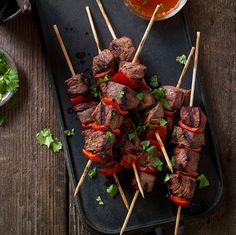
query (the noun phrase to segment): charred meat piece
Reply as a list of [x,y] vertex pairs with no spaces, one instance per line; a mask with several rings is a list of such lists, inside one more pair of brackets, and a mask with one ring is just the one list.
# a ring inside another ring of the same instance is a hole
[[140,110],[145,110],[145,109],[154,107],[156,103],[156,101],[152,93],[153,92],[148,91],[144,91],[143,93],[142,91],[144,98],[143,100],[140,100],[139,104],[137,109]]
[[83,110],[85,111],[77,112],[76,114],[77,118],[81,121],[82,124],[87,124],[93,122],[94,122],[94,117],[92,115],[96,107],[97,106],[92,106],[94,107],[91,107],[87,109]]
[[93,67],[92,65],[93,76],[98,79],[99,78],[104,77],[108,72],[109,74],[110,70],[114,70],[115,64],[114,56],[113,55],[110,51],[111,50],[106,49],[102,51],[101,52],[101,53],[94,57],[93,60]]
[[[153,191],[154,186],[156,178],[156,176],[154,176],[154,175],[142,172],[140,172],[139,175],[142,188],[147,192],[148,192],[148,193]],[[135,188],[136,189],[138,190],[138,186],[135,178],[134,177],[132,184]]]
[[109,98],[113,99],[119,104],[121,108],[126,109],[134,109],[138,107],[139,101],[137,97],[135,96],[138,94],[127,86],[110,81],[108,83],[104,84],[102,84],[101,88],[103,95]]
[[116,39],[112,40],[110,43],[108,48],[114,56],[115,58],[118,62],[127,61],[132,61],[133,58],[135,54],[136,49],[133,42],[129,37],[123,36],[123,37]]
[[107,136],[105,132],[100,131],[96,131],[89,129],[84,131],[83,130],[82,135],[83,135],[85,140],[84,149],[86,149],[88,151],[94,153],[92,154],[96,154],[102,158],[106,158],[106,156],[112,156],[112,152],[113,142],[109,141]]
[[171,110],[178,109],[180,109],[182,105],[183,101],[183,94],[182,90],[173,86],[166,86],[162,87],[165,89],[165,97],[169,104]]
[[147,68],[147,67],[143,65],[138,63],[127,62],[123,62],[121,63],[120,64],[119,71],[123,73],[128,77],[138,82],[139,81],[143,79],[144,79],[145,72]]
[[172,143],[177,144],[175,145],[185,146],[191,148],[198,148],[205,144],[205,142],[204,133],[196,133],[192,132],[180,127],[175,126],[172,135]]
[[111,128],[112,130],[114,129],[118,129],[121,125],[123,121],[123,116],[118,113],[112,106],[105,105],[101,102],[100,102],[94,111],[93,115],[92,116],[94,117],[96,124],[105,126]]
[[129,139],[127,135],[126,135],[127,137],[124,142],[124,145],[122,150],[123,154],[128,154],[128,153],[132,154],[136,154],[140,152],[140,140],[138,136],[136,136],[131,140]]
[[95,107],[97,106],[97,102],[96,102],[92,100],[92,101],[81,103],[80,103],[73,107],[74,112],[81,112],[85,110],[90,108]]
[[197,172],[199,159],[200,159],[200,154],[190,150],[183,148],[175,148],[173,153],[175,157],[175,169],[179,171],[187,172],[188,173]]
[[164,117],[164,110],[160,102],[158,102],[155,107],[148,111],[146,115],[144,123],[146,124],[150,123],[155,124],[159,123],[160,119]]
[[185,125],[195,128],[200,128],[198,129],[204,130],[205,128],[206,123],[207,119],[205,115],[202,111],[200,107],[192,107],[188,106],[186,107],[182,107],[181,110],[180,114],[181,120]]
[[76,75],[69,79],[65,81],[68,87],[68,91],[70,95],[70,96],[74,97],[75,96],[82,95],[88,92],[89,90],[89,86],[84,75],[85,74],[76,74]]
[[171,174],[170,179],[168,183],[168,187],[169,191],[170,194],[178,197],[184,199],[191,200],[193,197],[196,185],[196,179],[195,179],[191,177],[174,174]]
[[186,106],[189,105],[190,98],[191,92],[191,90],[184,89],[178,88],[182,91],[183,95],[182,102],[182,106]]

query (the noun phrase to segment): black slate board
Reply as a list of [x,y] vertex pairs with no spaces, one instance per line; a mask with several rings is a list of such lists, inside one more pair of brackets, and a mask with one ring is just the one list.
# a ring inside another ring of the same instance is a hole
[[[68,100],[67,91],[64,81],[71,76],[51,25],[57,24],[62,36],[75,69],[78,73],[86,71],[90,77],[91,60],[97,53],[84,6],[90,5],[102,47],[106,47],[111,39],[109,32],[94,0],[36,0],[36,8],[44,42],[46,55],[50,66],[51,76],[51,83],[54,93],[58,119],[62,130],[76,128],[76,135],[71,138],[63,137],[65,157],[69,174],[73,184],[77,183],[87,161],[81,153],[83,142],[81,135],[80,123],[68,111],[71,106]],[[183,13],[179,14],[167,21],[155,23],[140,57],[143,64],[148,65],[147,78],[157,73],[163,84],[175,85],[183,67],[176,61],[176,55],[188,54],[191,47],[191,42],[187,22]],[[80,214],[90,228],[98,232],[109,234],[114,234],[118,233],[127,212],[119,196],[112,200],[107,194],[103,176],[92,180],[86,178],[77,201]],[[209,122],[206,129],[206,145],[203,149],[199,168],[208,178],[210,182],[210,187],[197,191],[193,201],[193,207],[189,210],[184,210],[182,214],[192,217],[196,217],[209,215],[215,209],[221,198],[223,190],[223,184],[218,155],[215,136],[211,134],[211,115],[209,107],[205,107]],[[131,218],[126,229],[132,233],[139,234],[157,226],[175,221],[176,207],[171,204],[165,195],[166,190],[162,183],[158,182],[154,192],[146,196],[146,200],[138,199]],[[148,23],[131,13],[120,0],[102,0],[117,36],[127,35],[134,39],[137,46]],[[133,198],[134,191],[130,185],[132,175],[128,172],[120,173],[119,177],[129,201]],[[204,107],[204,99],[200,87],[199,77],[196,85],[195,104]],[[184,81],[183,88],[190,88],[191,82],[191,72],[188,72]],[[105,202],[105,206],[98,206],[95,199],[99,194]],[[86,58],[80,61],[75,55],[79,52],[86,52]]]

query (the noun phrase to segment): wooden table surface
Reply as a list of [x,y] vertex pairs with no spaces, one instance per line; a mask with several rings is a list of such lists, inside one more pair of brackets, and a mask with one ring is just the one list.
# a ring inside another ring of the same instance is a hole
[[[20,75],[20,87],[16,106],[11,109],[0,109],[7,115],[7,122],[0,130],[0,222],[0,235],[37,234],[72,234],[87,235],[91,234],[82,224],[76,213],[63,156],[63,153],[55,154],[36,144],[35,136],[38,131],[45,127],[50,127],[55,135],[59,136],[59,129],[56,121],[54,107],[45,61],[40,42],[36,23],[33,15],[21,16],[13,21],[0,25],[0,46],[12,55],[18,66]],[[188,7],[191,22],[194,31],[201,30],[202,36],[200,59],[203,72],[204,85],[208,96],[208,102],[214,113],[214,124],[219,143],[220,154],[225,180],[225,193],[222,205],[213,216],[187,224],[185,228],[185,234],[200,235],[229,235],[236,234],[236,169],[236,120],[236,11],[236,0],[189,0]],[[167,234],[172,234],[173,228],[167,228]]]

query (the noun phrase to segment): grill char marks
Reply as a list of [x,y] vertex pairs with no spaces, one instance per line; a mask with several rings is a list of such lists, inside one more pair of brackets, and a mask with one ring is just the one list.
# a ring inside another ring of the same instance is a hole
[[144,91],[143,93],[144,95],[144,99],[139,102],[138,110],[142,110],[150,108],[152,108],[154,105],[155,107],[156,101],[152,93],[153,92],[148,91]]
[[85,111],[78,112],[76,113],[77,117],[82,122],[80,123],[86,124],[94,122],[94,117],[92,115],[96,107],[96,106],[96,105],[89,108],[84,110]]
[[164,117],[164,110],[160,102],[157,102],[156,106],[154,107],[146,113],[146,117],[144,123],[146,124],[150,123],[154,124],[158,124],[160,121],[160,119]]

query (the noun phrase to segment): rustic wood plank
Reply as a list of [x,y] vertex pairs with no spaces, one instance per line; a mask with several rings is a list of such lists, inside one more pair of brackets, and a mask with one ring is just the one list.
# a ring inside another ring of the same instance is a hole
[[65,166],[63,158],[63,153],[57,154],[53,154],[47,149],[36,144],[35,136],[38,131],[45,127],[50,127],[57,137],[59,135],[56,123],[54,108],[48,82],[45,61],[42,52],[35,20],[33,18],[31,14],[26,16],[22,16],[13,21],[0,26],[0,46],[6,50],[14,59],[17,64],[20,74],[20,85],[17,106],[10,110],[3,110],[7,116],[7,122],[5,126],[0,128],[0,172],[1,204],[0,227],[0,234],[65,234],[67,230],[67,180]]

